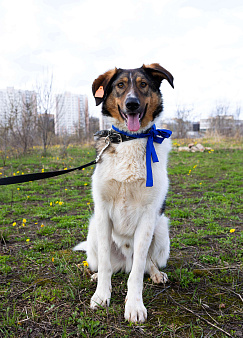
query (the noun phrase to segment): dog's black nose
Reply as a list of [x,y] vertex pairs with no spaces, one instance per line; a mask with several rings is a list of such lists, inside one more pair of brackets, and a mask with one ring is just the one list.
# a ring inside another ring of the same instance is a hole
[[134,111],[138,109],[140,105],[140,102],[138,98],[134,97],[129,97],[128,99],[127,97],[125,104],[127,109],[131,111]]

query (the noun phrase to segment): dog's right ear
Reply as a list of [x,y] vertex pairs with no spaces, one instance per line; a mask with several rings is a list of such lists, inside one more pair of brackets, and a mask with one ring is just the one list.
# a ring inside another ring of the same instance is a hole
[[162,67],[157,63],[152,63],[154,64],[147,65],[143,65],[142,68],[146,71],[150,73],[150,74],[158,84],[158,88],[160,85],[162,80],[165,79],[167,80],[172,87],[173,88],[174,88],[173,81],[174,80],[172,74],[164,68]]
[[95,97],[96,102],[96,106],[103,102],[106,97],[108,89],[109,88],[112,81],[117,73],[117,68],[110,70],[101,75],[96,79],[94,81],[92,87],[93,96]]

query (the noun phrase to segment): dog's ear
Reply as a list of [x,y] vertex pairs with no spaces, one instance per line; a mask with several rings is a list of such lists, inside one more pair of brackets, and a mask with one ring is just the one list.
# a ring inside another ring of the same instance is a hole
[[154,64],[147,65],[143,65],[142,68],[147,72],[154,78],[158,85],[158,87],[159,87],[163,79],[166,79],[173,88],[174,88],[173,81],[174,80],[172,74],[164,68],[162,67],[157,63],[152,63]]
[[96,102],[96,106],[98,106],[106,97],[108,89],[117,72],[117,68],[110,70],[101,75],[96,79],[94,81],[92,87],[93,96],[95,97]]

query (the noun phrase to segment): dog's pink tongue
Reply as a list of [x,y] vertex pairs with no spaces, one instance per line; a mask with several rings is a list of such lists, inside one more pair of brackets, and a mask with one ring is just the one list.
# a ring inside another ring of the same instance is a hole
[[128,116],[127,122],[127,126],[130,131],[138,131],[140,127],[139,114],[130,114],[126,115]]

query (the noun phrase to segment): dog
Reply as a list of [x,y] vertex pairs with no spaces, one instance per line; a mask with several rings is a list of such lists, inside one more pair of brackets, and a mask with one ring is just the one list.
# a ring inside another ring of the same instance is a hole
[[166,283],[167,275],[158,269],[166,265],[169,256],[170,246],[168,219],[164,214],[164,206],[169,184],[167,174],[167,158],[171,147],[171,143],[167,136],[159,143],[150,140],[150,145],[157,156],[157,162],[150,164],[152,154],[148,154],[148,136],[142,137],[156,129],[155,124],[163,110],[162,97],[159,86],[165,78],[173,88],[173,75],[158,64],[154,63],[135,69],[112,69],[99,76],[93,83],[92,89],[97,105],[102,104],[102,114],[109,117],[113,125],[112,130],[98,133],[96,148],[100,155],[100,159],[96,166],[92,179],[92,188],[94,204],[94,214],[90,221],[87,240],[77,245],[73,250],[83,250],[87,252],[87,261],[92,271],[99,271],[93,276],[98,278],[96,291],[92,297],[90,305],[92,309],[96,309],[100,306],[109,306],[112,291],[111,282],[111,275],[121,270],[130,273],[127,284],[127,293],[125,301],[125,319],[132,322],[144,322],[147,318],[147,311],[143,303],[142,293],[143,289],[143,276],[147,272],[154,283]]

